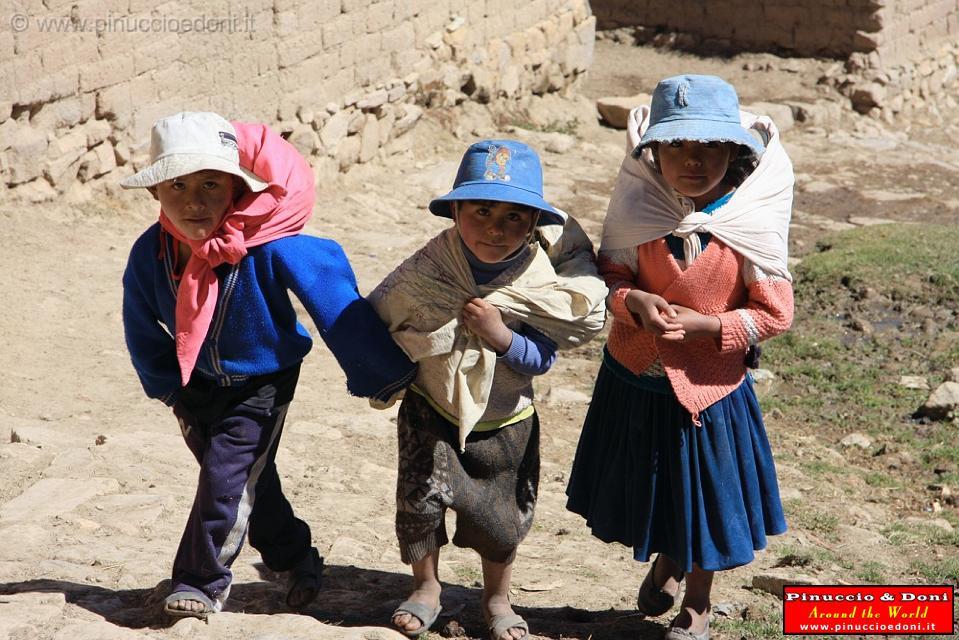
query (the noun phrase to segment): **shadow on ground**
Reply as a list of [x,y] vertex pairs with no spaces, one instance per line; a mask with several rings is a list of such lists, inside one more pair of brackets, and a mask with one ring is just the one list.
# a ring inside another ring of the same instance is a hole
[[[404,598],[410,587],[410,575],[350,566],[326,565],[323,589],[315,603],[298,613],[335,626],[387,626],[393,610]],[[163,580],[152,588],[136,589],[117,589],[53,579],[36,579],[19,582],[0,583],[0,596],[24,593],[62,593],[68,603],[81,607],[113,624],[133,629],[165,629],[178,621],[162,613],[162,603],[170,588],[170,580]],[[662,634],[662,625],[644,619],[634,612],[621,610],[591,611],[568,606],[550,607],[516,607],[515,611],[529,622],[532,634],[539,637],[608,640],[660,638]],[[432,631],[448,636],[458,633],[461,638],[487,638],[487,633],[480,608],[481,588],[444,583],[442,602],[444,610]],[[278,613],[293,613],[285,603],[285,578],[258,564],[262,581],[234,584],[224,612],[266,615]]]

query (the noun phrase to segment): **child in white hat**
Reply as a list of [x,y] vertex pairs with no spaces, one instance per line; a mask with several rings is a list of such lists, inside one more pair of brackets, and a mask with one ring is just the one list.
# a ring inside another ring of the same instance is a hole
[[282,491],[274,459],[303,358],[313,346],[308,331],[298,322],[288,294],[293,293],[303,304],[344,371],[349,392],[360,396],[387,399],[411,380],[417,368],[398,348],[371,306],[359,295],[351,266],[337,242],[301,234],[315,201],[312,169],[290,144],[264,125],[229,122],[215,113],[182,112],[160,120],[152,127],[151,166],[120,182],[125,188],[147,188],[160,204],[159,219],[134,243],[123,279],[123,318],[127,347],[146,394],[172,407],[185,441],[201,466],[196,497],[174,561],[171,593],[163,605],[170,615],[204,617],[221,609],[228,596],[232,580],[230,568],[247,534],[270,570],[291,572],[286,604],[295,609],[309,605],[319,591],[323,560],[312,545],[309,525],[297,518]]

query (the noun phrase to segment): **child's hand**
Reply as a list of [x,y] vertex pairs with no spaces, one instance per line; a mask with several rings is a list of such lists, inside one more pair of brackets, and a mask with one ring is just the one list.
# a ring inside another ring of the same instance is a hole
[[685,337],[683,325],[675,319],[676,313],[666,300],[657,295],[635,289],[628,292],[624,301],[626,306],[634,315],[644,329],[667,340],[680,341]]
[[506,352],[510,347],[512,340],[512,332],[503,322],[501,312],[497,308],[481,298],[473,298],[464,305],[461,314],[462,321],[472,332],[482,338],[499,354]]
[[708,337],[713,338],[718,338],[721,334],[721,322],[718,317],[712,316],[704,315],[692,309],[675,304],[670,306],[675,313],[674,321],[682,325],[686,338]]

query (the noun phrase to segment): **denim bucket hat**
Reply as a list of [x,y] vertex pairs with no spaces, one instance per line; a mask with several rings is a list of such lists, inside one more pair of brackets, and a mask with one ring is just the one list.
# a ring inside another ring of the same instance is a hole
[[668,78],[659,82],[653,94],[650,107],[649,126],[634,151],[634,155],[653,142],[667,142],[679,140],[731,142],[748,147],[757,157],[763,153],[764,148],[760,141],[741,125],[739,102],[735,89],[719,77],[706,75],[681,75]]
[[451,192],[430,202],[429,209],[435,215],[452,218],[451,202],[463,200],[480,200],[515,203],[528,206],[541,211],[537,224],[564,224],[567,216],[544,201],[542,170],[538,155],[527,145],[513,140],[485,140],[470,145],[461,162]]

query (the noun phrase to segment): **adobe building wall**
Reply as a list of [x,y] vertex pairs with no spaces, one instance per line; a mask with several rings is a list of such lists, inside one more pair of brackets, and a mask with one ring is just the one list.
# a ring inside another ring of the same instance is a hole
[[18,195],[37,201],[68,194],[83,199],[86,184],[102,179],[115,181],[146,164],[150,126],[157,118],[182,110],[213,110],[233,119],[263,121],[284,132],[319,171],[334,171],[409,147],[408,132],[425,108],[558,91],[574,86],[591,63],[596,22],[587,0],[482,0],[466,3],[449,0],[256,0],[240,3],[183,0],[159,4],[140,0],[13,0],[0,25],[0,197]]
[[635,26],[644,38],[655,41],[656,32],[682,35],[673,39],[691,47],[713,51],[768,51],[789,55],[830,57],[848,61],[844,77],[828,79],[847,95],[856,111],[890,119],[899,114],[940,103],[954,109],[954,95],[959,87],[959,0],[718,0],[706,2],[679,0],[592,0],[599,30]]
[[935,46],[948,37],[954,42],[959,39],[959,0],[718,0],[709,2],[664,0],[593,0],[592,5],[600,30],[629,26],[641,26],[685,33],[736,51],[782,51],[800,55],[845,58],[855,52],[878,52],[885,62],[892,63],[911,58],[917,51]]
[[778,50],[811,56],[819,55],[843,57],[858,49],[856,32],[875,32],[879,27],[873,0],[719,0],[708,2],[683,0],[593,0],[592,4],[600,30],[629,26],[642,26],[690,34],[704,41],[710,46],[734,50],[765,51]]

